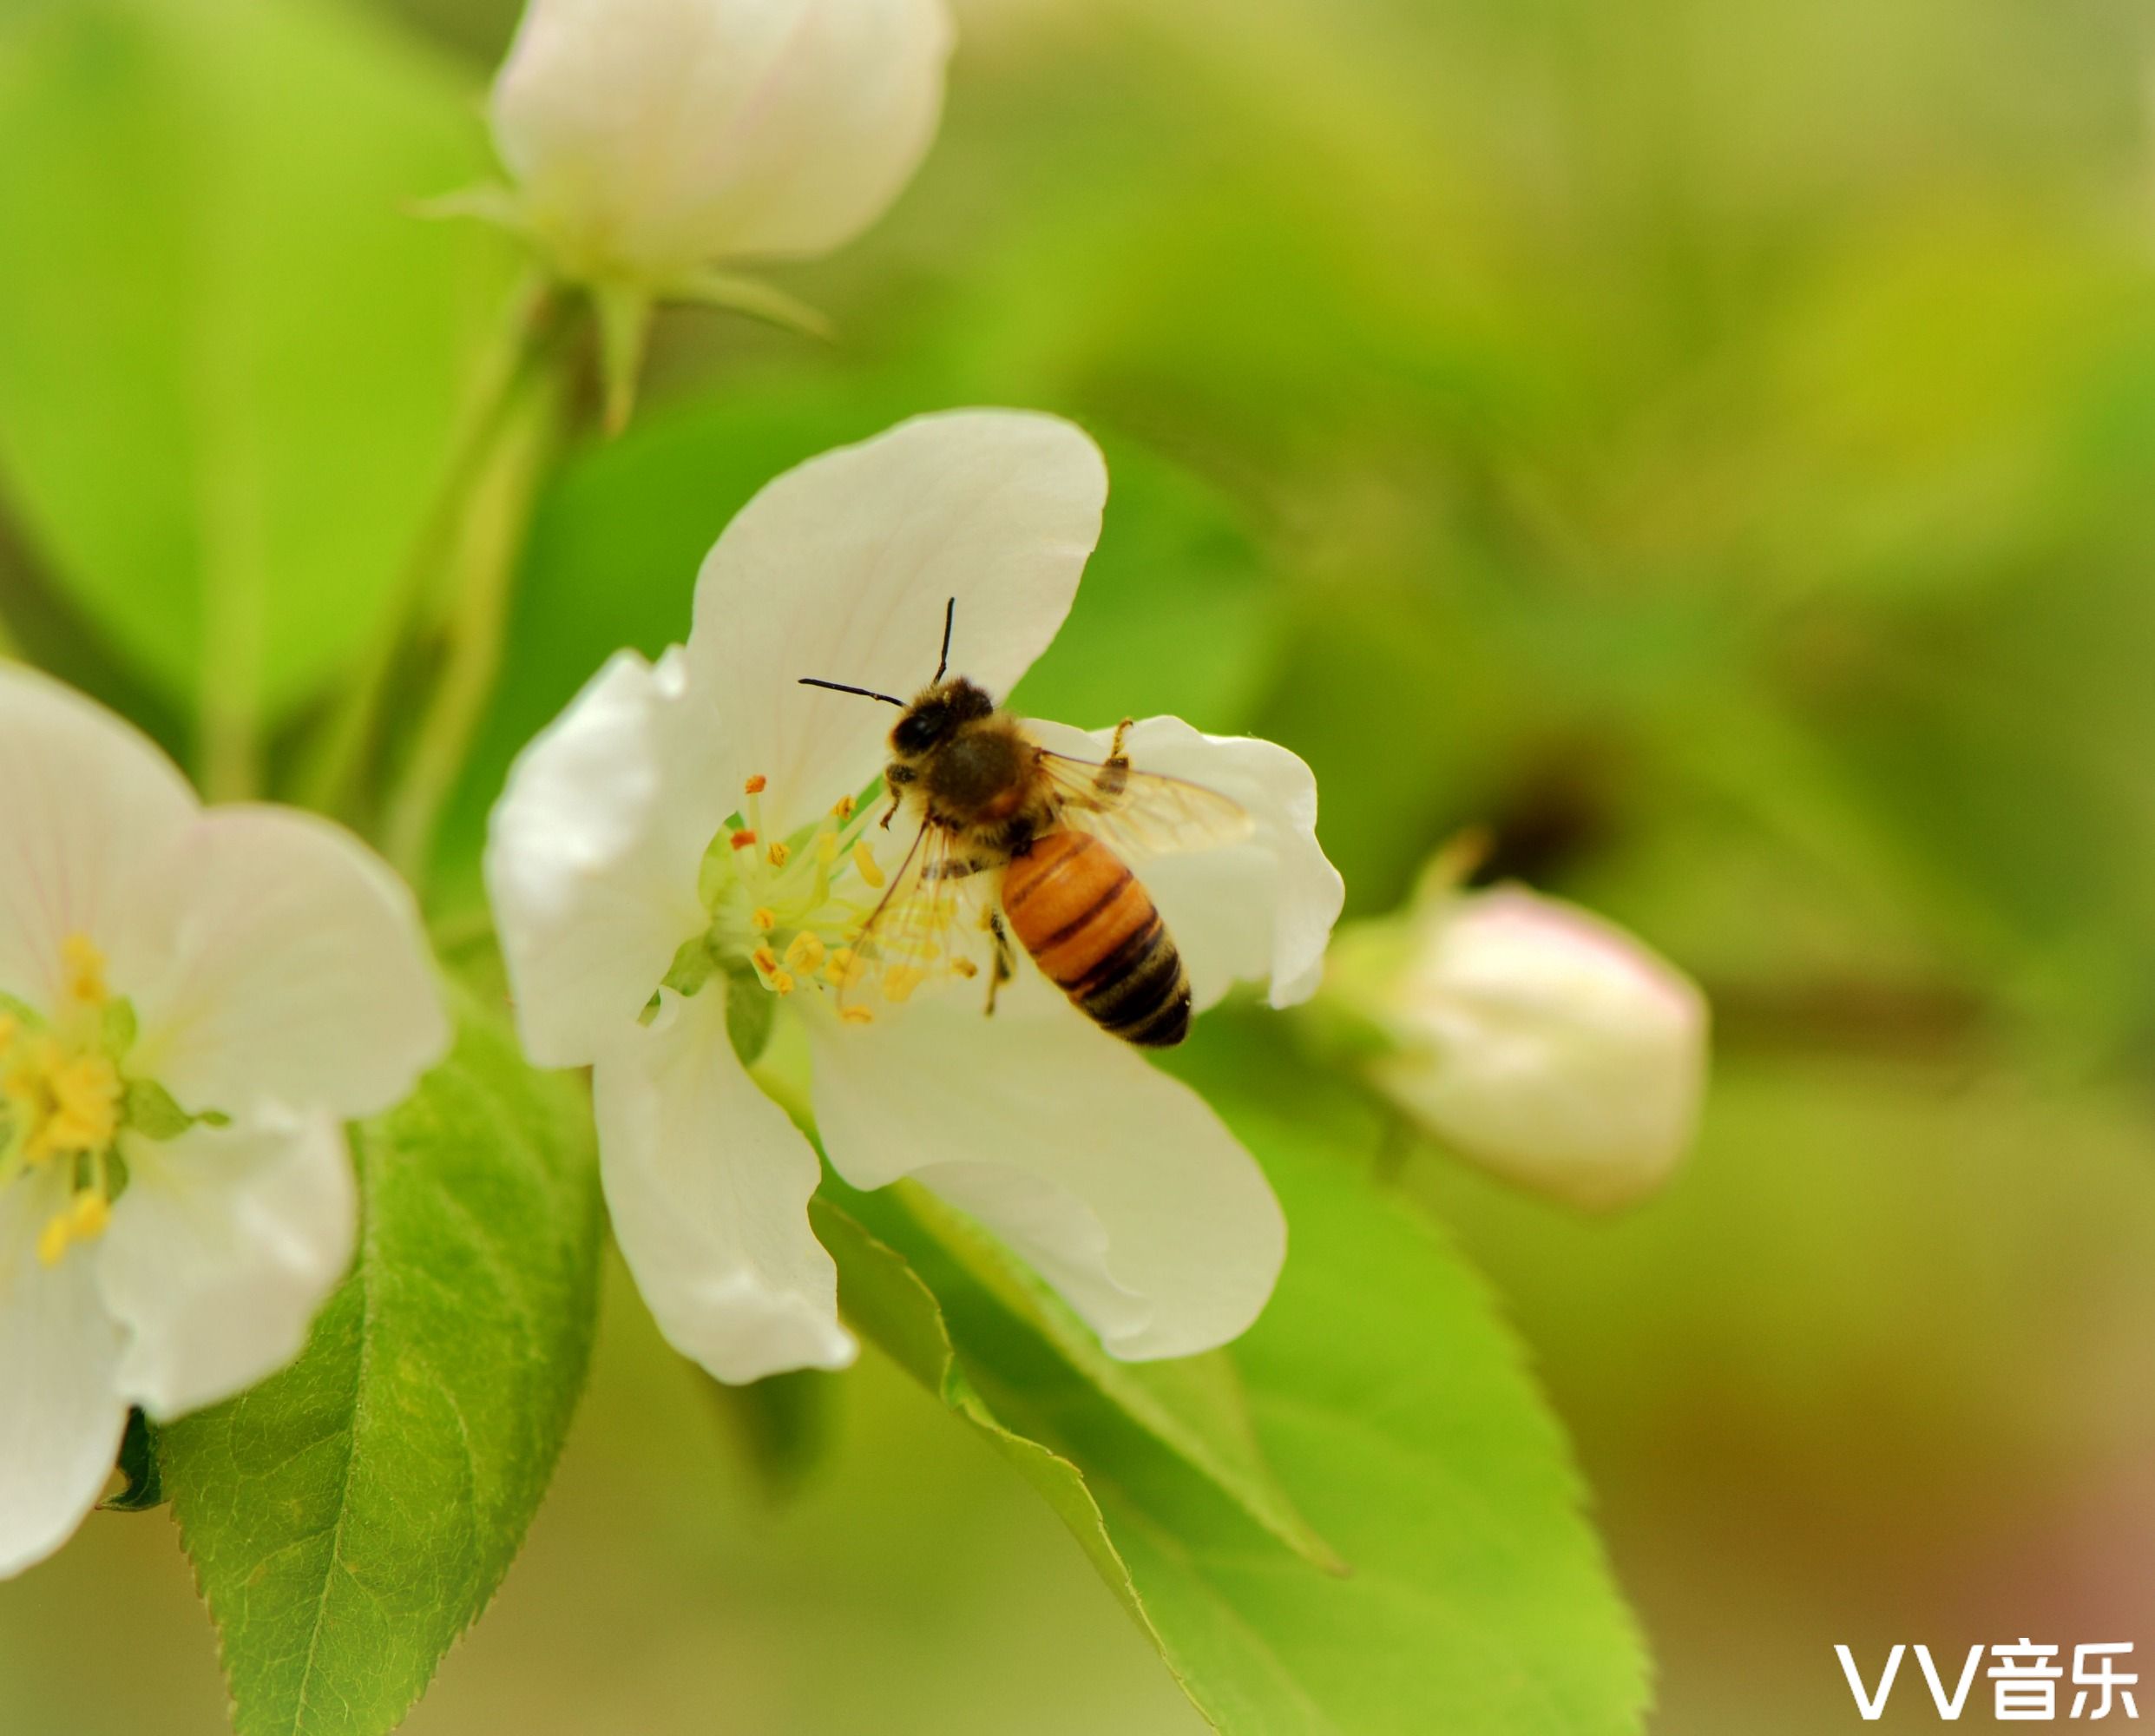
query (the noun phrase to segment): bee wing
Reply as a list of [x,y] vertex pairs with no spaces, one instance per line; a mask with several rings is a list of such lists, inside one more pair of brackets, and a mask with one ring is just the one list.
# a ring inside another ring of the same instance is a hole
[[1155,855],[1203,850],[1240,841],[1251,834],[1255,823],[1241,805],[1219,792],[1179,779],[1039,749],[1041,770],[1055,787],[1064,824],[1096,835],[1121,852]]
[[991,864],[976,860],[959,847],[956,834],[941,826],[924,824],[852,945],[851,959],[839,972],[839,1008],[870,1005],[877,1000],[903,1001],[923,982],[936,975],[976,976],[989,947],[984,917],[995,878]]

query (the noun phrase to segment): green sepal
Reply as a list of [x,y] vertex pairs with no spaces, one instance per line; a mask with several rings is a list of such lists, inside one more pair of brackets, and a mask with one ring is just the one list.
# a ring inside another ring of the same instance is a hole
[[703,1381],[716,1410],[738,1439],[765,1494],[774,1502],[791,1499],[827,1459],[835,1437],[834,1404],[839,1376],[818,1369],[804,1369],[772,1375],[745,1385],[732,1385],[703,1376]]
[[591,285],[589,297],[598,326],[605,427],[610,436],[625,431],[632,414],[653,315],[653,297],[642,286],[616,283]]
[[500,183],[482,183],[417,202],[411,208],[415,215],[429,220],[472,220],[486,223],[529,241],[534,234],[524,203],[515,189]]
[[759,279],[706,268],[666,285],[661,299],[687,302],[740,314],[792,332],[826,342],[836,342],[836,330],[827,317],[813,306]]
[[123,1107],[125,1126],[153,1141],[162,1141],[178,1138],[202,1118],[186,1112],[163,1087],[152,1081],[131,1080],[126,1083]]
[[686,997],[692,997],[704,987],[718,968],[719,961],[705,936],[700,935],[681,944],[663,978],[661,985]]
[[123,1059],[132,1049],[139,1032],[138,1018],[131,1001],[121,996],[108,1003],[103,1010],[102,1023],[102,1042],[105,1053],[115,1062]]
[[105,1497],[99,1504],[102,1510],[131,1513],[148,1512],[167,1503],[162,1483],[159,1429],[141,1410],[131,1409],[115,1466],[126,1486]]
[[725,974],[727,1032],[733,1049],[745,1067],[752,1066],[761,1059],[769,1044],[775,1023],[776,996],[765,989],[751,968],[736,964],[728,966]]

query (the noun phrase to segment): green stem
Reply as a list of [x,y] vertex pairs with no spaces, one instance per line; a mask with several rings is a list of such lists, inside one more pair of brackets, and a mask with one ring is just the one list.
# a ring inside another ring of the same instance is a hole
[[451,552],[448,573],[457,608],[448,624],[445,659],[415,735],[413,748],[384,810],[382,839],[385,855],[414,886],[424,884],[439,819],[463,766],[498,674],[513,584],[537,488],[550,462],[560,435],[562,390],[557,383],[542,376],[533,381],[504,417],[492,464],[476,479],[462,533]]
[[493,458],[522,388],[552,360],[562,324],[561,292],[544,276],[535,273],[524,279],[510,299],[500,332],[483,363],[439,483],[397,582],[391,604],[338,713],[331,720],[299,791],[302,804],[325,812],[351,814],[359,779],[378,742],[388,694],[402,654],[422,622],[435,581],[463,534],[474,490]]

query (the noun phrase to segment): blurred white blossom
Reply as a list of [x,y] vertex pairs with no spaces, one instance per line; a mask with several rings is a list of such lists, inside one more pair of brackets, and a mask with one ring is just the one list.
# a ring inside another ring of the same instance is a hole
[[177,768],[130,727],[60,685],[18,667],[0,667],[0,1577],[20,1571],[62,1545],[103,1492],[131,1406],[164,1420],[237,1393],[292,1359],[352,1256],[358,1202],[341,1122],[395,1104],[446,1048],[449,1034],[413,899],[382,864],[342,830],[302,813],[255,806],[202,810]]
[[1577,1206],[1604,1209],[1635,1201],[1659,1187],[1691,1147],[1707,1074],[1708,1007],[1693,982],[1620,928],[1577,906],[1515,886],[1462,893],[1436,875],[1405,917],[1357,925],[1339,937],[1326,993],[1373,1029],[1377,1040],[1364,1062],[1370,1079],[1411,1119],[1455,1150],[1518,1182]]
[[558,277],[589,289],[607,325],[608,378],[620,410],[653,301],[700,300],[813,328],[818,317],[770,286],[728,269],[748,261],[814,257],[840,247],[877,220],[910,180],[935,135],[953,30],[943,0],[531,0],[491,95],[492,134],[512,187],[457,202],[526,233]]

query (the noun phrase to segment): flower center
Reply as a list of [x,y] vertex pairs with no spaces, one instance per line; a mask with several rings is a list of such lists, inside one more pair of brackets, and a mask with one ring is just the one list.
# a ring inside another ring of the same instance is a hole
[[59,1177],[66,1198],[39,1233],[38,1255],[46,1266],[57,1265],[72,1246],[95,1240],[108,1226],[112,1205],[128,1184],[128,1167],[119,1147],[123,1133],[154,1140],[170,1140],[197,1122],[226,1125],[229,1118],[213,1110],[190,1115],[161,1086],[122,1070],[137,1032],[132,1003],[112,994],[105,980],[103,956],[86,937],[76,935],[63,943],[61,997],[49,1019],[0,994],[0,1189],[32,1174]]
[[[742,809],[713,842],[704,862],[699,891],[711,918],[709,929],[682,949],[667,983],[690,994],[719,969],[784,998],[807,989],[833,990],[857,978],[863,969],[855,945],[888,887],[887,877],[869,840],[873,811],[844,796],[820,820],[783,838],[769,838],[762,823],[764,777],[748,779]],[[881,990],[886,999],[903,999],[923,973],[886,970]],[[841,1015],[852,1023],[868,1023],[873,1016],[864,1006],[847,1005]]]
[[95,1240],[109,1221],[110,1202],[125,1176],[115,1147],[125,1118],[126,1090],[117,1061],[132,1033],[132,1009],[113,999],[105,983],[102,957],[87,937],[77,934],[64,943],[62,1002],[49,1022],[12,1005],[0,1011],[0,1186],[30,1171],[57,1171],[65,1180],[69,1202],[45,1226],[37,1243],[40,1259],[55,1265],[75,1242]]

